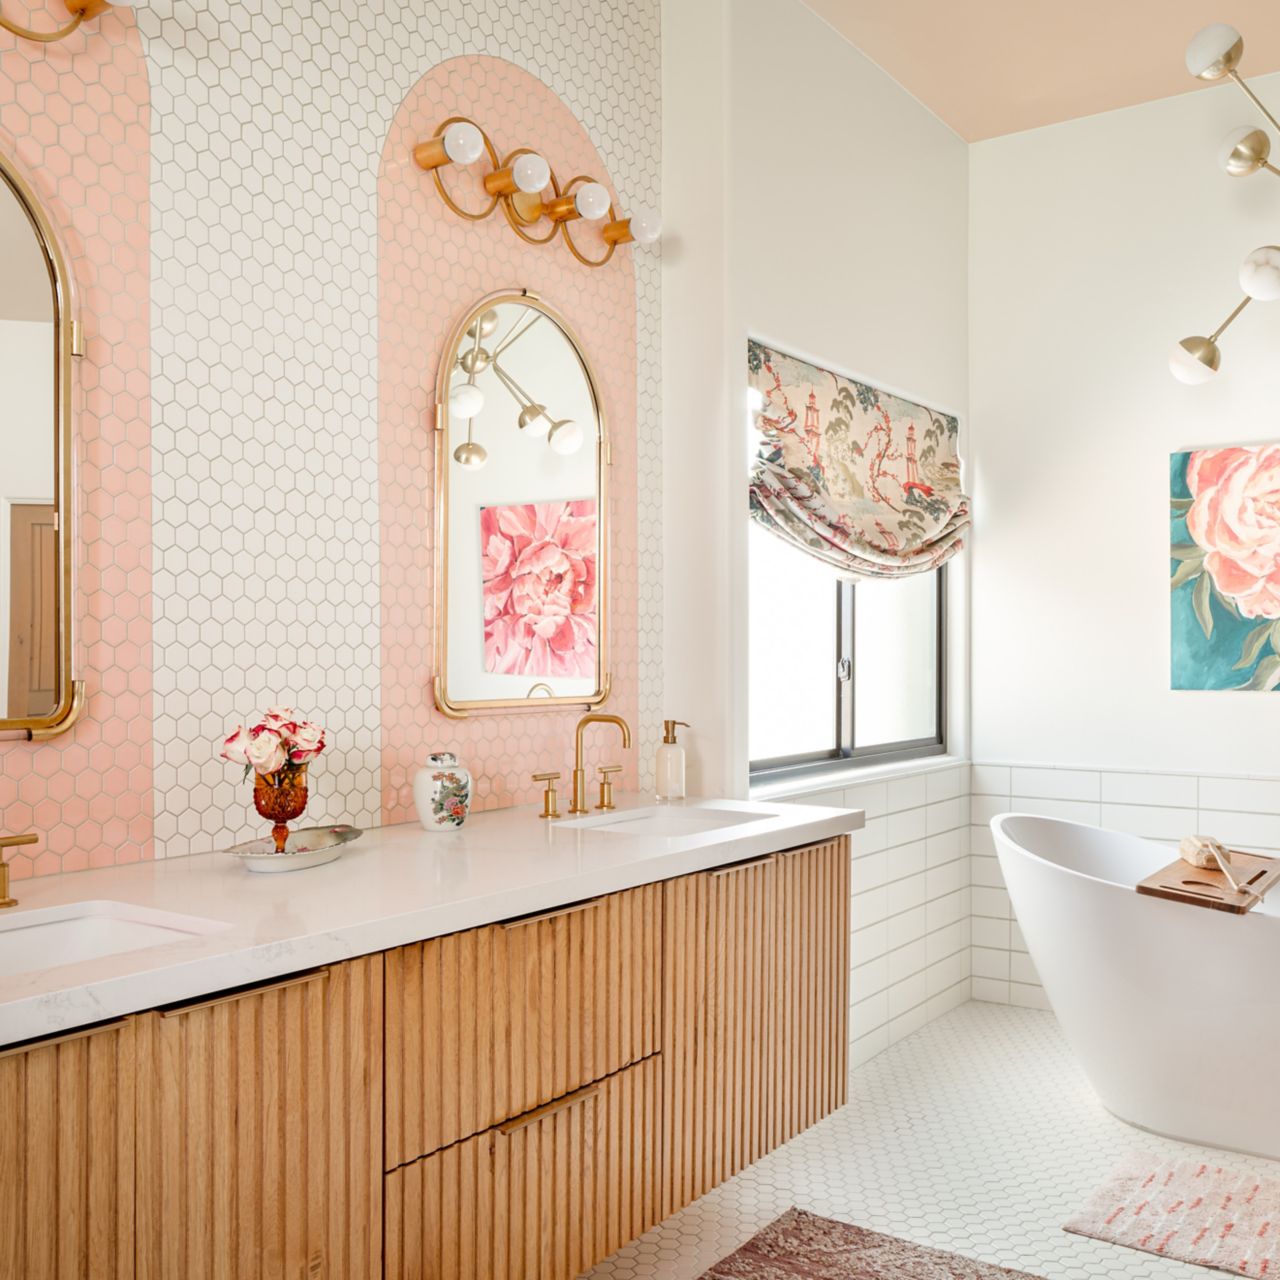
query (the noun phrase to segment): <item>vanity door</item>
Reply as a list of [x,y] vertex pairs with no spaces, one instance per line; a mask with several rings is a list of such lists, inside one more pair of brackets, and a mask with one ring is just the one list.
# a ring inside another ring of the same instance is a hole
[[144,1015],[139,1021],[138,1174],[137,1202],[138,1276],[146,1280],[245,1280],[279,1276],[295,1280],[373,1280],[381,1275],[381,1036],[382,958],[374,955],[229,996]]
[[0,1053],[0,1280],[126,1280],[134,1275],[134,1147],[133,1110],[136,1064],[135,1021],[127,1020]]

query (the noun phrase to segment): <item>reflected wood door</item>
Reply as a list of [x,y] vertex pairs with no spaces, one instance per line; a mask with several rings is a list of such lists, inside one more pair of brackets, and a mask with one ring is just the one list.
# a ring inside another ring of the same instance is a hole
[[395,1280],[571,1280],[659,1221],[661,1069],[658,1057],[652,1057],[519,1118],[462,1141],[393,1171],[386,1178],[386,1278]]
[[128,1020],[0,1054],[0,1280],[127,1280],[134,1275],[134,1100],[136,1061],[136,1023]]
[[56,617],[57,599],[57,541],[55,507],[51,504],[13,504],[10,508],[10,551],[9,654],[7,717],[16,718],[49,714],[57,703]]
[[375,954],[243,993],[145,1015],[139,1021],[138,1178],[137,1202],[138,1276],[147,1280],[266,1280],[374,1280],[381,1275],[382,957]]

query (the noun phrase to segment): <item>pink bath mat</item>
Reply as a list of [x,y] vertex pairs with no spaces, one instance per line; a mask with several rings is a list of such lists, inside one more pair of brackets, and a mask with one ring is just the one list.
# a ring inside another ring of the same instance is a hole
[[1244,1276],[1280,1278],[1280,1180],[1265,1179],[1210,1162],[1164,1160],[1150,1153],[1133,1153],[1116,1169],[1080,1212],[1063,1226],[1067,1231],[1151,1253]]

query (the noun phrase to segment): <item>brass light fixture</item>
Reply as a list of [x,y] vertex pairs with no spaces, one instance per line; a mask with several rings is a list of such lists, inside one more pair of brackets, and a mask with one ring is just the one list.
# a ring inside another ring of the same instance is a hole
[[[1217,340],[1252,300],[1269,301],[1280,299],[1280,246],[1267,245],[1253,250],[1240,266],[1239,279],[1245,297],[1209,336],[1188,336],[1175,345],[1169,360],[1170,370],[1179,381],[1193,386],[1209,381],[1220,368],[1221,355]],[[1244,81],[1238,70],[1245,46],[1239,31],[1227,24],[1215,23],[1202,29],[1191,39],[1186,52],[1186,69],[1196,78],[1211,82],[1229,79],[1236,83],[1272,127],[1280,131],[1280,124]],[[1265,129],[1246,125],[1230,132],[1220,145],[1218,159],[1221,169],[1231,177],[1247,177],[1264,169],[1280,177],[1280,170],[1270,163],[1271,139]]]
[[[501,207],[511,229],[529,244],[545,244],[560,236],[575,258],[587,267],[603,267],[621,244],[653,244],[661,236],[661,219],[657,211],[637,209],[628,217],[619,217],[605,185],[583,174],[561,185],[547,160],[528,148],[519,148],[502,157],[490,139],[474,121],[459,115],[444,120],[433,137],[415,147],[412,154],[417,167],[431,173],[438,194],[452,212],[469,221],[482,221]],[[447,189],[443,175],[450,165],[466,167],[487,158],[491,170],[482,179],[486,201],[481,207],[469,209],[460,204]],[[597,257],[584,254],[569,227],[575,222],[604,223],[599,232],[603,248]]]
[[17,24],[0,14],[0,27],[18,37],[41,43],[53,43],[70,35],[80,28],[84,22],[92,19],[113,8],[136,8],[145,0],[65,0],[65,6],[71,18],[66,24],[50,31],[39,31]]

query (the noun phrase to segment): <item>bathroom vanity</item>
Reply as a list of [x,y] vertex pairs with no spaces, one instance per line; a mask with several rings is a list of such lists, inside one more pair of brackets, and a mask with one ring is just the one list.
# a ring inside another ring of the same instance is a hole
[[[20,882],[20,906],[0,915],[0,1103],[0,1278],[278,1276],[334,1279],[574,1276],[842,1103],[846,1093],[849,837],[863,815],[835,809],[725,801],[628,810],[574,822],[540,823],[528,808],[481,815],[446,837],[403,826],[371,832],[337,863],[293,876],[250,877],[221,854]],[[193,928],[172,940],[25,973],[2,942],[24,919],[33,935],[100,902]]]

